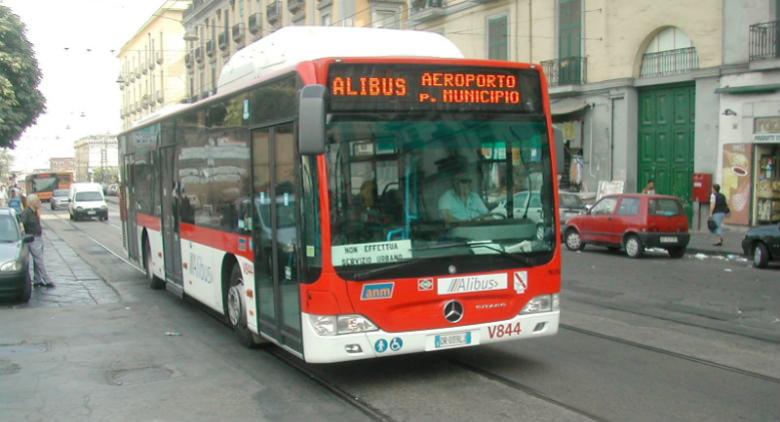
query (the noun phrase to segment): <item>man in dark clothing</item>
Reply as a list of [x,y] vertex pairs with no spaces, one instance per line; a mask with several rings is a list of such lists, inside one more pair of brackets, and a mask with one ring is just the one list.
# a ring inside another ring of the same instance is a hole
[[41,201],[35,194],[28,196],[28,203],[29,207],[22,212],[21,219],[26,234],[34,235],[34,240],[28,247],[33,258],[34,272],[33,285],[37,287],[42,286],[51,288],[55,286],[49,277],[43,260],[44,248],[42,234],[42,228],[40,220],[40,209]]

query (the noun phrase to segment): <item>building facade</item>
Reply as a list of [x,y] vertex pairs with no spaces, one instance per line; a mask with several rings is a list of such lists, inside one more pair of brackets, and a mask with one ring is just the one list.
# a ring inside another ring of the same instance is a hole
[[74,157],[59,157],[55,158],[50,158],[50,164],[49,168],[51,172],[67,172],[74,173],[75,169],[75,161]]
[[[439,33],[454,41],[467,57],[540,63],[548,78],[554,123],[563,133],[565,163],[561,183],[565,189],[594,193],[602,182],[621,181],[626,191],[640,191],[652,179],[658,192],[681,197],[695,227],[707,216],[708,204],[693,197],[693,175],[699,173],[710,174],[715,182],[723,184],[736,208],[729,221],[733,224],[758,224],[780,214],[780,201],[775,201],[778,153],[775,139],[780,140],[780,123],[778,101],[778,26],[779,0],[672,0],[638,1],[600,0],[489,0],[469,1],[425,0],[281,0],[195,0],[183,16],[187,37],[187,95],[191,102],[214,94],[221,68],[237,50],[285,25],[327,25],[368,26],[425,30]],[[748,175],[735,176],[729,160],[744,154]]]
[[128,129],[135,122],[168,105],[181,102],[185,97],[186,76],[184,62],[185,52],[184,29],[181,22],[183,13],[190,4],[190,0],[166,0],[162,6],[147,20],[130,40],[126,42],[119,52],[120,72],[117,82],[122,92],[121,116],[123,129]]
[[716,174],[730,205],[731,212],[726,221],[738,225],[754,225],[780,222],[780,177],[776,168],[780,162],[780,25],[780,1],[753,1],[744,2],[748,7],[737,2],[727,2],[725,11],[726,21],[724,40],[724,68],[716,91],[720,95],[719,114],[719,139]]
[[95,135],[82,138],[74,142],[75,157],[74,162],[74,182],[88,182],[111,183],[115,182],[118,174],[118,145],[116,136],[108,135]]

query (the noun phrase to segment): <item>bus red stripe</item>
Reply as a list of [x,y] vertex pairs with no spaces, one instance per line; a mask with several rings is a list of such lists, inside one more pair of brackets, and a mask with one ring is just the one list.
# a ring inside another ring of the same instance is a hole
[[160,218],[155,216],[141,213],[136,213],[136,223],[141,226],[157,231],[161,231],[161,222]]
[[227,232],[186,223],[181,223],[180,228],[181,239],[190,241],[224,251],[253,260],[253,252],[251,248],[251,236]]

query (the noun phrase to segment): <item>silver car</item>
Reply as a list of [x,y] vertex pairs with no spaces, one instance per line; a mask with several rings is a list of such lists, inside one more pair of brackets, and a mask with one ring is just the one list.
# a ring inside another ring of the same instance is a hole
[[67,209],[69,202],[69,189],[57,189],[53,191],[53,195],[50,201],[50,205],[52,210],[61,209]]

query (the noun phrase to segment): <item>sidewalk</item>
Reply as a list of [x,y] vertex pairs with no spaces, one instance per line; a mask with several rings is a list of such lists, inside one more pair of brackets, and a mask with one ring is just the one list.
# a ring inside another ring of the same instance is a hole
[[[119,302],[119,295],[93,272],[92,268],[77,255],[74,250],[45,224],[44,229],[44,253],[47,272],[57,287],[51,288],[35,287],[29,302],[25,304],[10,302],[0,301],[0,307],[10,306],[17,308],[61,307],[65,306],[115,303]],[[30,270],[32,278],[32,258]]]
[[691,238],[687,248],[688,253],[700,253],[714,255],[732,255],[743,256],[743,251],[741,245],[746,229],[734,227],[724,227],[723,238],[723,245],[719,247],[712,245],[717,241],[717,237],[708,231],[690,231]]

